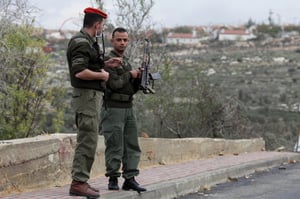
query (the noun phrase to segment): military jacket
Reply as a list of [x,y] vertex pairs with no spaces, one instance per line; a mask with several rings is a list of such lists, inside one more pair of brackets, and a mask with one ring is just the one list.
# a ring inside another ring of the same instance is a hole
[[[137,92],[137,88],[139,84],[139,79],[133,79],[131,73],[132,67],[127,57],[123,55],[123,63],[122,65],[118,67],[114,67],[106,68],[105,69],[110,75],[109,79],[107,83],[107,90],[104,97],[106,105],[109,107],[116,107],[123,108],[132,107],[132,105],[133,95]],[[120,57],[120,55],[114,51],[111,51],[108,56],[107,58],[116,57]]]
[[100,59],[99,53],[95,47],[92,46],[96,44],[95,39],[88,34],[83,28],[78,33],[71,38],[68,44],[67,53],[67,58],[71,83],[72,86],[76,88],[85,88],[99,90],[103,90],[100,83],[100,80],[83,80],[75,77],[76,73],[83,71],[85,69],[89,69],[96,72],[103,68],[103,64]]

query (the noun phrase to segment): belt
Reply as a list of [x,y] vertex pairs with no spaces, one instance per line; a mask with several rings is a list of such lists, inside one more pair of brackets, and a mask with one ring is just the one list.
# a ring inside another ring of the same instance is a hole
[[123,94],[117,93],[113,93],[109,95],[108,99],[118,101],[127,101],[127,102],[132,100],[132,95]]

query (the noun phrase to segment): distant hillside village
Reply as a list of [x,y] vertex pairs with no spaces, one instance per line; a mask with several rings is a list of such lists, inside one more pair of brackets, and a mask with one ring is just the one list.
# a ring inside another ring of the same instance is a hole
[[[160,37],[160,42],[165,44],[176,45],[186,45],[200,47],[202,46],[202,43],[207,43],[207,41],[230,41],[245,42],[257,39],[259,35],[261,35],[259,28],[262,29],[256,25],[253,25],[249,27],[241,26],[185,26],[177,28],[165,28],[159,33],[151,31]],[[275,38],[280,38],[286,40],[286,42],[293,42],[294,44],[298,44],[298,40],[299,34],[298,26],[291,26],[296,28],[291,29],[289,25],[288,28],[276,26],[275,27],[264,25],[266,30],[267,28],[273,38],[270,38],[265,37],[265,44],[277,42],[273,39]],[[77,31],[65,30],[44,30],[44,34],[45,38],[49,41],[54,40],[62,40],[71,38]],[[274,32],[277,32],[277,35],[274,35]]]
[[[226,40],[237,41],[235,40],[242,41],[246,41],[251,39],[255,39],[256,37],[254,33],[255,27],[248,28],[240,27],[223,27],[223,28],[216,26],[210,27],[203,26],[199,27],[188,27],[188,29],[192,29],[191,33],[184,33],[172,32],[172,29],[164,28],[163,32],[168,34],[163,39],[166,44],[180,44],[197,45],[201,43],[201,41],[210,40],[217,40],[222,41]],[[65,31],[59,30],[45,30],[46,39],[55,39],[59,40],[62,39],[69,39],[77,31],[63,30]]]
[[241,27],[232,28],[232,27],[223,28],[217,27],[193,27],[193,29],[192,33],[179,33],[169,32],[167,35],[166,40],[165,40],[167,44],[181,44],[196,45],[201,44],[201,41],[210,40],[215,40],[222,41],[226,40],[235,41],[245,41],[256,38],[253,27],[248,29]]

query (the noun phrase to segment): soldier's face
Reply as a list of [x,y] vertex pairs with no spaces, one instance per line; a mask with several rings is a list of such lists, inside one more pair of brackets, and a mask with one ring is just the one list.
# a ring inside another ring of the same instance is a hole
[[96,25],[95,30],[96,28],[96,32],[101,33],[103,31],[104,27],[105,20],[104,18],[101,22],[97,22]]
[[123,53],[128,45],[129,41],[129,37],[127,32],[115,32],[114,36],[111,40],[111,42],[115,50],[120,53]]

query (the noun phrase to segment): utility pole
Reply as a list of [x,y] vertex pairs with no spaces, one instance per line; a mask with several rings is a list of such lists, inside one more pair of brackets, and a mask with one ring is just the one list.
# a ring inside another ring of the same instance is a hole
[[298,126],[298,139],[294,148],[295,153],[296,152],[300,152],[300,123]]
[[274,24],[274,23],[272,15],[274,14],[272,10],[270,8],[268,20],[269,20],[269,25],[273,26]]

